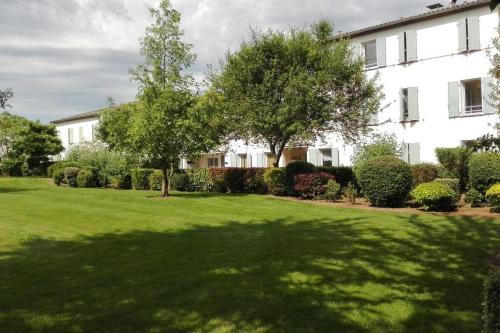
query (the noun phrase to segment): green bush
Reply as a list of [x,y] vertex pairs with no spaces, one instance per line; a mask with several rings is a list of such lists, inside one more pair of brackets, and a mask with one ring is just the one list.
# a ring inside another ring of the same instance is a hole
[[130,174],[127,174],[123,175],[110,175],[108,179],[109,181],[108,185],[112,188],[114,189],[118,189],[127,190],[131,189],[131,178]]
[[458,201],[460,197],[460,186],[459,179],[453,178],[438,178],[433,181],[447,186],[454,191],[457,202]]
[[96,171],[89,168],[83,168],[78,172],[77,179],[77,186],[83,188],[87,188],[96,187],[97,185],[97,178],[95,172]]
[[320,199],[324,198],[327,183],[331,180],[334,180],[334,176],[327,173],[319,172],[314,172],[316,173],[300,174],[295,176],[294,183],[294,192],[302,198],[305,199]]
[[484,287],[483,317],[483,333],[500,333],[500,267],[491,267],[485,282]]
[[471,187],[475,189],[484,194],[488,188],[489,188],[494,184],[500,182],[500,154],[496,153],[479,153],[474,155],[470,158],[469,165],[469,182]]
[[267,186],[264,180],[264,174],[266,170],[265,168],[250,168],[245,170],[244,183],[245,193],[264,194],[268,192]]
[[211,176],[215,183],[217,192],[224,193],[228,192],[233,193],[241,193],[245,191],[245,177],[246,169],[242,168],[210,168],[209,171]]
[[329,180],[326,185],[324,196],[325,199],[329,201],[335,201],[340,199],[341,198],[342,190],[341,186],[337,181],[333,180]]
[[286,172],[288,177],[293,180],[293,179],[296,175],[303,174],[313,173],[316,172],[316,167],[312,164],[308,162],[304,161],[293,161],[286,166],[285,169]]
[[213,192],[215,185],[214,181],[211,176],[209,170],[205,168],[201,169],[192,169],[186,170],[186,174],[189,176],[190,186],[189,191],[207,192]]
[[411,189],[412,183],[412,179],[411,168],[407,163],[396,157],[390,156],[379,156],[360,163],[358,173],[359,177],[358,182],[365,195],[372,205],[386,207],[400,206],[406,199]]
[[77,177],[80,170],[79,168],[75,167],[66,167],[64,170],[64,178],[66,183],[71,187],[76,187],[78,186],[77,181]]
[[416,186],[422,183],[430,182],[438,178],[439,170],[438,166],[433,164],[427,163],[421,163],[419,164],[411,165],[412,174],[413,180],[413,186]]
[[270,193],[277,196],[284,196],[288,194],[289,190],[289,181],[285,169],[281,168],[272,168],[266,170],[264,174],[264,180],[268,188]]
[[[184,173],[177,173],[172,176],[170,181],[172,189],[174,190],[181,191],[189,191],[191,186],[190,183],[190,178],[188,174]],[[161,178],[160,180],[160,189],[161,187]]]
[[487,190],[486,194],[486,198],[489,204],[491,204],[493,207],[492,211],[495,212],[499,212],[500,208],[500,183],[499,183],[492,186]]
[[422,183],[412,190],[411,194],[417,203],[423,206],[426,210],[435,211],[449,211],[453,209],[456,202],[456,193],[448,186],[442,183],[437,182],[433,181],[433,182]]
[[484,199],[484,196],[478,191],[472,188],[465,194],[465,202],[469,204],[472,208],[480,207]]
[[64,173],[64,169],[54,169],[52,173],[52,178],[55,185],[60,186],[64,181],[65,176]]
[[[160,170],[154,170],[154,172],[149,175],[149,186],[151,190],[156,191],[161,191],[162,185],[162,177],[163,179],[162,171]],[[173,187],[172,183],[171,182],[172,189]],[[172,178],[171,181],[172,182]]]
[[63,164],[60,162],[56,162],[52,164],[47,168],[47,176],[50,178],[52,178],[55,170],[61,167],[60,165]]
[[473,151],[463,147],[458,148],[436,148],[436,155],[439,162],[454,176],[451,178],[458,178],[460,186],[460,193],[464,192],[466,188],[467,183],[467,179],[468,171],[467,173],[468,162],[471,155]]
[[440,164],[437,165],[438,173],[438,177],[436,178],[447,179],[452,178],[456,178],[456,175],[447,169],[447,168]]
[[131,172],[132,188],[136,190],[149,190],[150,188],[149,181],[149,177],[154,171],[154,169],[147,169],[135,168],[137,169],[132,169]]
[[340,167],[317,167],[317,171],[319,172],[323,172],[328,173],[334,176],[336,181],[342,186],[340,187],[345,187],[350,183],[354,184],[356,180],[354,174],[352,167],[346,167],[342,166]]

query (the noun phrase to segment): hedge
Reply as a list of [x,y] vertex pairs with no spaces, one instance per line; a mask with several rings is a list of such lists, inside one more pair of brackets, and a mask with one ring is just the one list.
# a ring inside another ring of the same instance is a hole
[[265,171],[264,176],[264,180],[268,189],[270,193],[276,196],[286,196],[289,192],[289,182],[287,177],[286,172],[283,168],[272,168]]
[[144,169],[136,168],[138,169],[133,169],[131,170],[131,174],[132,188],[136,190],[149,190],[150,188],[149,181],[149,177],[154,171],[154,169]]
[[483,317],[483,333],[496,333],[500,332],[500,267],[496,266],[492,266],[490,270],[485,282],[484,287]]
[[96,171],[91,169],[92,168],[82,168],[78,173],[76,180],[77,182],[78,187],[85,188],[97,187],[97,180]]
[[[170,181],[172,189],[174,190],[181,191],[189,191],[191,187],[190,182],[190,178],[188,174],[184,173],[177,173],[172,176]],[[160,180],[160,190],[161,188],[161,178]]]
[[148,180],[150,189],[154,191],[161,191],[162,185],[162,181],[163,175],[161,170],[155,170],[149,175]]
[[435,211],[449,211],[453,209],[456,203],[457,199],[455,191],[445,184],[433,181],[433,182],[422,183],[412,190],[411,194],[417,203],[423,206],[426,210]]
[[469,161],[469,181],[470,187],[475,189],[484,194],[486,190],[496,183],[500,182],[500,154],[496,153],[480,153],[472,155]]
[[342,166],[338,167],[317,167],[317,171],[319,172],[323,172],[328,173],[334,176],[336,181],[340,184],[342,188],[346,187],[349,183],[355,184],[356,180],[352,167],[349,167]]
[[127,189],[127,190],[132,188],[132,185],[131,176],[126,174],[124,175],[118,175],[110,176],[109,182],[109,186],[112,188],[117,189]]
[[438,178],[433,181],[435,182],[443,184],[447,186],[455,192],[456,199],[458,200],[460,197],[460,183],[459,179],[455,178]]
[[489,188],[487,192],[486,193],[486,198],[488,201],[493,207],[491,211],[494,212],[499,213],[500,211],[500,183],[498,183]]
[[359,177],[358,182],[365,195],[372,205],[377,206],[386,207],[401,206],[406,199],[411,189],[412,183],[412,175],[410,166],[405,162],[398,158],[391,156],[379,156],[360,163],[358,171]]
[[332,180],[336,180],[334,176],[330,174],[322,172],[318,172],[314,173],[309,173],[296,175],[294,178],[294,192],[302,198],[305,199],[319,199],[323,198],[326,190],[327,183]]
[[439,173],[439,169],[437,165],[429,163],[421,163],[419,164],[411,165],[412,174],[413,180],[413,186],[416,186],[422,183],[430,182],[438,178]]
[[482,203],[484,200],[484,196],[478,191],[472,188],[466,192],[465,197],[465,202],[469,204],[472,208],[480,207]]
[[75,167],[66,167],[64,170],[64,179],[67,184],[71,187],[76,187],[78,186],[77,181],[77,177],[80,170],[79,168]]

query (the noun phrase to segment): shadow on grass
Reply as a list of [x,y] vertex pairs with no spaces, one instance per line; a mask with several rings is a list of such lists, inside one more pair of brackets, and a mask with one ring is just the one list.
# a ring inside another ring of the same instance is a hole
[[362,218],[321,220],[317,219],[291,223],[286,219],[240,223],[232,222],[216,227],[199,226],[176,232],[135,232],[124,234],[106,234],[74,241],[35,239],[26,242],[19,250],[0,254],[0,332],[137,332],[244,331],[297,332],[479,332],[479,326],[482,280],[489,251],[500,244],[500,231],[486,223],[467,218],[447,217],[452,222],[436,226],[415,216],[401,216],[401,223],[412,224],[403,232],[372,226]]
[[0,187],[0,195],[3,194],[13,194],[21,192],[32,191],[34,190],[25,188],[9,187]]

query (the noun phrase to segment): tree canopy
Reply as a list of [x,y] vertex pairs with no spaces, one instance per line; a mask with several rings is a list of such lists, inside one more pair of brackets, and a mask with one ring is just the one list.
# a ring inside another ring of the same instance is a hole
[[233,125],[233,132],[243,139],[248,139],[257,143],[266,143],[275,157],[275,166],[278,166],[281,155],[287,146],[305,145],[323,137],[326,132],[331,131],[339,133],[347,140],[353,140],[368,131],[370,120],[379,111],[382,92],[376,81],[377,77],[370,79],[365,74],[363,60],[357,56],[346,40],[332,40],[333,26],[327,21],[320,21],[308,29],[291,29],[283,31],[273,31],[259,32],[252,30],[247,41],[243,42],[237,52],[227,54],[222,64],[222,71],[214,75],[211,88],[214,93],[219,95],[225,105],[223,109]]

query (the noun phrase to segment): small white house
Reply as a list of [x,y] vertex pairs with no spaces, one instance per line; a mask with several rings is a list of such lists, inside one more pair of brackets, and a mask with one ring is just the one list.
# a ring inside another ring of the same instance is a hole
[[[374,120],[374,133],[394,134],[406,147],[406,159],[409,163],[436,162],[435,147],[456,147],[485,134],[498,135],[494,125],[500,120],[489,100],[492,78],[489,73],[491,66],[488,53],[492,48],[492,42],[500,22],[498,9],[491,13],[488,0],[479,0],[474,2],[453,3],[445,5],[436,4],[424,13],[399,19],[348,33],[343,33],[339,37],[348,38],[353,46],[365,60],[367,74],[371,76],[378,73],[385,97],[381,105],[387,105]],[[234,141],[227,150],[210,152],[196,161],[182,160],[181,168],[218,167],[272,167],[272,157],[267,146],[248,144],[242,141]],[[311,146],[288,148],[284,152],[279,165],[283,166],[294,160],[306,160],[316,165],[349,165],[358,148],[358,144],[347,144],[336,133],[327,133],[325,142],[317,142]],[[94,139],[98,116],[96,111],[55,121],[65,148],[73,144]]]

